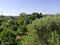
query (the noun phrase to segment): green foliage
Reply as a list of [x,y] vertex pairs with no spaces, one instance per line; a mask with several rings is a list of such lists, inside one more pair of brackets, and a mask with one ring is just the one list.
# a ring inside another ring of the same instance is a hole
[[60,23],[59,19],[60,21],[60,16],[56,16],[50,17],[52,16],[48,16],[40,19],[37,19],[34,21],[33,22],[30,26],[29,30],[36,30],[37,34],[39,38],[40,42],[41,45],[46,45],[44,44],[49,45],[60,45],[60,39],[59,41],[60,37]]
[[[31,24],[36,18],[40,19],[42,17],[42,13],[40,13],[40,14],[35,12],[35,13],[30,14],[22,13],[21,12],[20,16],[0,16],[0,45],[37,45],[39,43],[35,43],[39,41],[37,37],[38,37],[35,30],[34,31],[32,30],[27,29],[29,28],[28,24]],[[21,33],[22,37],[21,35],[21,39],[17,40],[16,39],[17,34],[18,34]],[[23,33],[23,34],[22,35],[22,33]],[[36,39],[36,40],[35,41],[35,39]]]
[[40,13],[34,12],[32,14],[32,18],[34,21],[37,17],[38,19],[42,17],[42,13],[38,14]]
[[[0,16],[0,45],[60,45],[60,16],[58,14],[54,16],[50,15],[48,17],[48,14],[43,16],[42,17],[42,13],[38,14],[40,13],[34,12],[31,14],[21,13],[20,16],[15,16],[17,17],[13,16],[15,17],[9,16]],[[20,37],[21,38],[17,40],[16,37],[17,39],[17,35],[18,33]]]
[[17,34],[13,33],[13,30],[12,32],[8,30],[4,30],[4,31],[0,33],[0,37],[1,45],[4,45],[2,44],[7,45],[9,44],[10,45],[16,45],[17,42],[15,42],[15,35]]

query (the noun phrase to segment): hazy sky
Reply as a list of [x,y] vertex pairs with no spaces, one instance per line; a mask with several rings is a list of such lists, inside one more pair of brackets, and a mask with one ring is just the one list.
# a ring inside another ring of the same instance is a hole
[[49,14],[60,13],[60,0],[0,0],[0,15],[2,10],[3,12],[3,14],[6,15],[19,15],[19,13],[23,12],[30,13],[35,12],[39,12],[40,13],[41,12],[46,14],[49,13]]

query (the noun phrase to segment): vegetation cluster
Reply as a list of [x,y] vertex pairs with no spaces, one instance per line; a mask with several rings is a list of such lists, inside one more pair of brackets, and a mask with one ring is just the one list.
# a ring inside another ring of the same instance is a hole
[[21,13],[20,16],[0,16],[0,45],[60,45],[60,15],[56,14],[57,15],[51,15],[47,14],[49,15],[45,15],[41,13],[34,12],[31,14]]

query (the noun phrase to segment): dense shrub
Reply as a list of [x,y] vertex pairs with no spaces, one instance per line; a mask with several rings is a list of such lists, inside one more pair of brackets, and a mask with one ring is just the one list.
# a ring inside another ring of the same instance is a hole
[[[28,29],[31,31],[32,29],[33,31],[36,30],[36,34],[37,34],[40,41],[40,44],[42,45],[46,45],[44,44],[49,45],[60,45],[60,16],[56,16],[50,17],[52,16],[48,16],[40,19],[36,19],[35,22],[34,20],[32,24],[30,24]],[[34,36],[34,38],[35,38],[35,37]]]

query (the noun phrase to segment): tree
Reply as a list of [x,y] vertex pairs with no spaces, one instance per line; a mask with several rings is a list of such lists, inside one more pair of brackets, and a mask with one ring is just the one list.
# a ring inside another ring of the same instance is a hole
[[42,13],[38,14],[40,13],[34,12],[33,11],[32,16],[33,20],[37,18],[38,18],[38,19],[42,17]]
[[29,31],[33,30],[34,31],[35,29],[37,36],[38,34],[39,41],[40,39],[40,44],[42,45],[46,45],[44,44],[49,45],[59,45],[60,43],[60,39],[59,41],[60,37],[60,23],[59,19],[60,21],[60,16],[56,16],[50,17],[52,16],[48,16],[40,19],[36,19],[36,20],[32,22],[33,23],[28,26],[28,30],[31,30]]
[[23,12],[24,13],[20,13],[20,16],[23,16],[27,14]]

